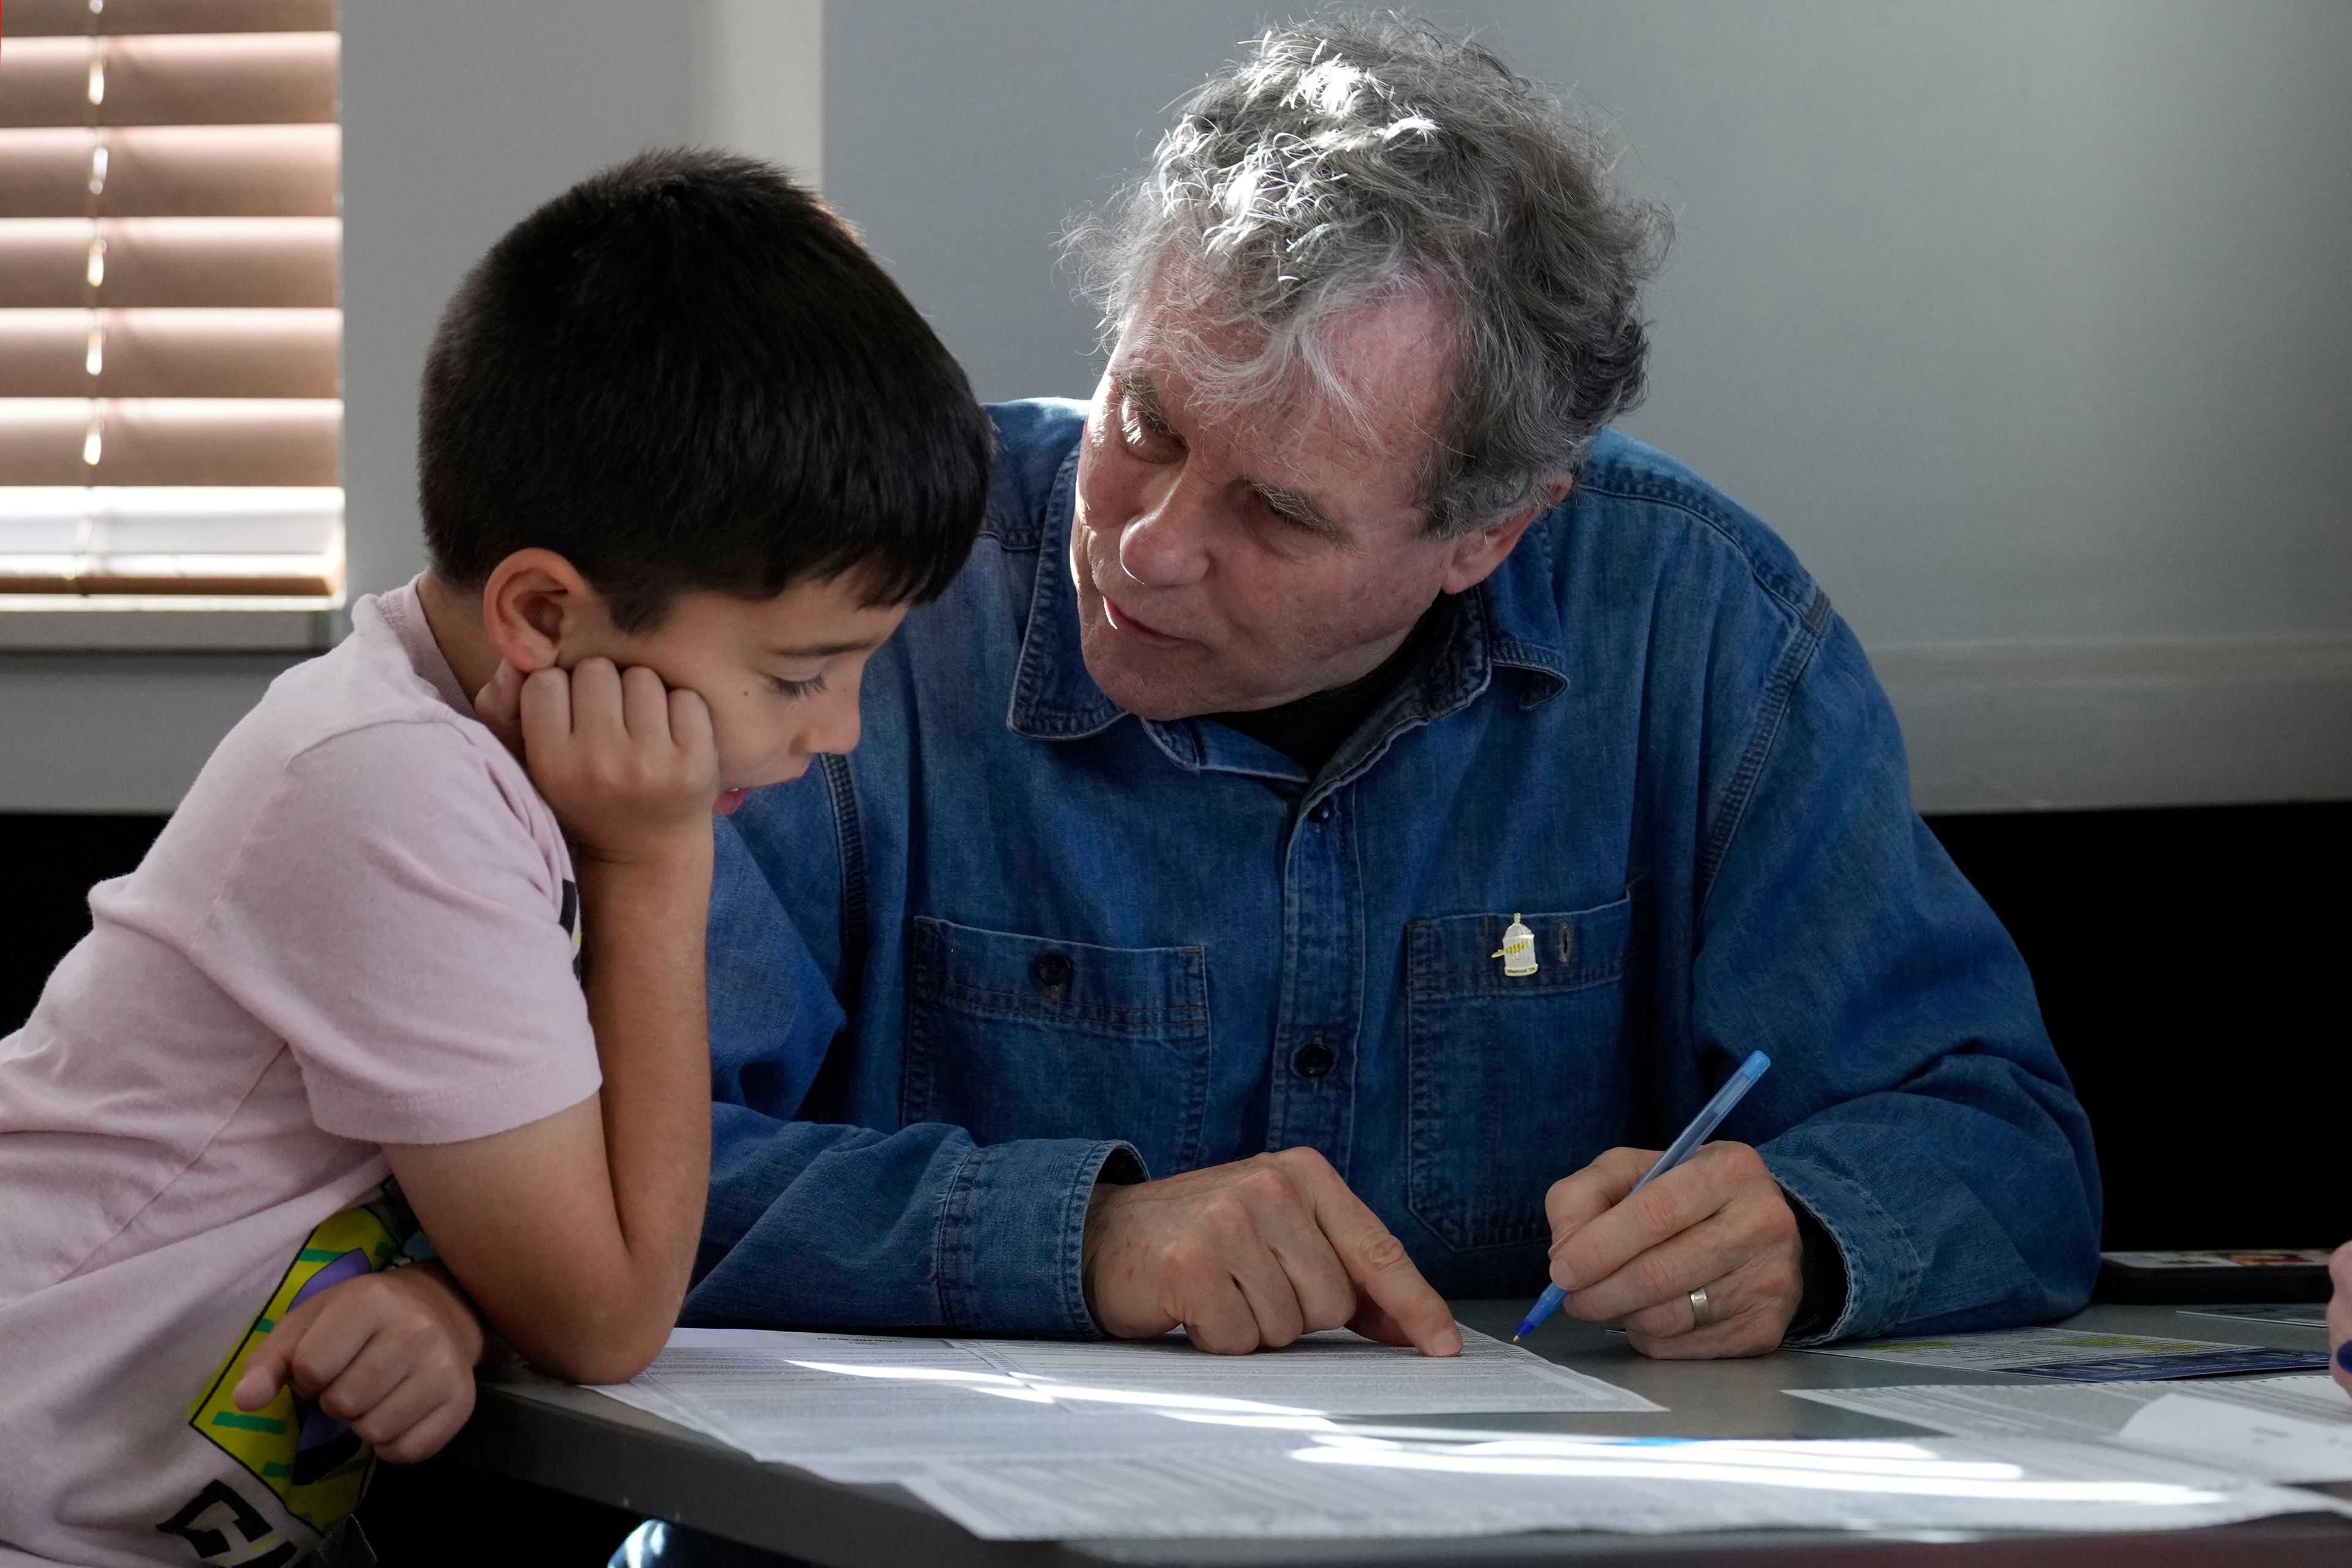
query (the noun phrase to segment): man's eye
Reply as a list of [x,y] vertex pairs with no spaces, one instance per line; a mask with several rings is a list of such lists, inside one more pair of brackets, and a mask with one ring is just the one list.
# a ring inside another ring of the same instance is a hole
[[788,700],[806,697],[825,690],[824,678],[821,674],[806,679],[797,680],[776,677],[767,677],[769,683],[773,689]]
[[1178,446],[1171,432],[1132,400],[1122,394],[1120,400],[1119,427],[1123,442],[1129,450],[1147,458],[1156,458],[1171,454]]
[[1291,498],[1267,494],[1262,491],[1257,494],[1258,502],[1267,515],[1278,524],[1283,533],[1308,536],[1317,541],[1330,542],[1336,538],[1333,528],[1310,508],[1302,505]]

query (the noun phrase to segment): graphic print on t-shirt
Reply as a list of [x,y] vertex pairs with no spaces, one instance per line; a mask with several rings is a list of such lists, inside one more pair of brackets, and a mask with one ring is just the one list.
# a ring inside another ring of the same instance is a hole
[[259,1411],[238,1409],[231,1396],[251,1356],[276,1325],[303,1302],[335,1284],[388,1267],[415,1233],[415,1222],[394,1184],[388,1182],[372,1200],[331,1216],[311,1231],[261,1310],[189,1409],[188,1423],[277,1495],[294,1517],[321,1532],[352,1510],[361,1496],[372,1451],[350,1427],[285,1386]]
[[299,1547],[281,1538],[264,1515],[223,1481],[214,1480],[169,1520],[156,1526],[159,1531],[185,1539],[205,1568],[281,1568],[295,1558]]
[[566,878],[562,882],[559,915],[559,921],[571,939],[572,964],[575,979],[582,978],[583,927],[582,916],[582,905],[577,882]]

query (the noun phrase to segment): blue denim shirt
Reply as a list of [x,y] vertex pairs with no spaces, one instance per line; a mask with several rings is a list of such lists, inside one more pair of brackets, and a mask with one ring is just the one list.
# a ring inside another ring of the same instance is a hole
[[[1000,456],[983,532],[968,569],[871,663],[861,748],[752,799],[722,826],[709,951],[716,1131],[713,1188],[688,1321],[781,1326],[922,1325],[1074,1337],[1097,1332],[1079,1283],[1082,1222],[1097,1179],[1166,1174],[1295,1145],[1320,1150],[1448,1296],[1533,1296],[1546,1279],[1545,1189],[1612,1145],[1663,1146],[1749,1049],[1775,1062],[1719,1134],[1751,1143],[1841,1249],[1849,1288],[1832,1337],[2048,1320],[2084,1304],[2095,1269],[2099,1187],[2087,1123],[2048,1041],[2018,952],[1911,809],[1899,730],[1854,638],[1778,538],[1673,459],[1613,432],[1600,440],[1574,489],[1455,610],[1402,684],[1312,780],[1284,754],[1209,720],[1147,723],[1113,705],[1085,668],[1067,552],[1081,405],[1057,400],[997,407]],[[1537,973],[1514,978],[1494,956],[1515,913],[1535,932]]]

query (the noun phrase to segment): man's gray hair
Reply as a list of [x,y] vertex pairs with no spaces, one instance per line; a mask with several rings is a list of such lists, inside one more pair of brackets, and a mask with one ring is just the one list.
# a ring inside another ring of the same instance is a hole
[[1607,144],[1486,49],[1418,20],[1346,14],[1275,27],[1193,95],[1142,173],[1102,212],[1076,225],[1066,242],[1113,339],[1148,299],[1171,310],[1182,336],[1160,341],[1204,396],[1225,406],[1252,405],[1305,386],[1362,416],[1328,339],[1343,317],[1381,300],[1423,295],[1451,318],[1453,383],[1422,487],[1432,531],[1458,535],[1513,513],[1575,473],[1599,431],[1642,398],[1647,343],[1636,293],[1662,260],[1669,226],[1664,210],[1613,191]]

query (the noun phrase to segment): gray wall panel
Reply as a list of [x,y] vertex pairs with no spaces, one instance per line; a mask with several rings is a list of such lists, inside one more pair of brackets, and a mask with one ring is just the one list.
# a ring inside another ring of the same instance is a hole
[[[2332,723],[2352,689],[2308,675],[2310,639],[2352,653],[2352,8],[2332,0],[1991,0],[1958,6],[1844,0],[1489,0],[1438,13],[1483,35],[1525,72],[1570,89],[1626,142],[1623,175],[1675,209],[1678,246],[1655,296],[1654,395],[1628,427],[1694,463],[1791,540],[1874,653],[1899,662],[1925,806],[1953,808],[2352,795],[2344,752],[2268,731],[2251,747],[2212,729],[2245,673],[2247,639],[2280,639],[2270,725]],[[1207,0],[1116,8],[1064,0],[862,0],[827,15],[827,186],[967,362],[984,396],[1083,393],[1093,380],[1092,321],[1051,263],[1059,225],[1144,156],[1171,103],[1255,28],[1263,9]],[[1982,785],[1972,759],[1987,714],[2030,723],[2042,742]],[[2116,650],[2159,650],[2127,713],[2095,725],[2058,717],[2112,701]],[[1959,682],[1979,691],[1969,723],[1906,693]]]

